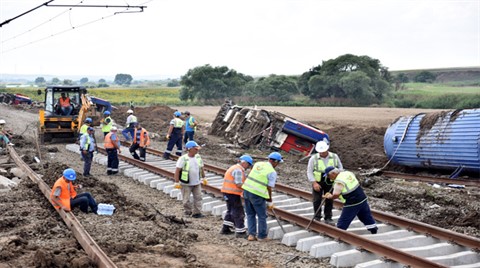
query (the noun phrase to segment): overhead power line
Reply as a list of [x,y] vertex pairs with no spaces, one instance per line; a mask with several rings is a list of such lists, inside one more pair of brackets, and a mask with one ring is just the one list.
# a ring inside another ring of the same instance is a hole
[[4,25],[9,23],[14,20],[31,12],[43,6],[45,6],[54,1],[55,0],[51,0],[49,1],[44,3],[38,6],[23,13],[13,18],[7,20],[1,23],[0,22],[0,27],[2,27]]

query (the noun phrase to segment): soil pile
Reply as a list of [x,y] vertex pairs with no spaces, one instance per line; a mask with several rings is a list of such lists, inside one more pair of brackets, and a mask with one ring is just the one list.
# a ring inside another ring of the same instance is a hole
[[[173,113],[176,111],[167,106],[154,106],[152,107],[134,107],[132,110],[134,111],[134,115],[137,116],[138,121],[145,129],[151,133],[158,133],[162,134],[167,132],[170,122],[173,118]],[[129,107],[124,107],[120,107],[112,113],[112,116],[118,125],[124,126],[127,118],[128,117],[127,110],[132,109]]]

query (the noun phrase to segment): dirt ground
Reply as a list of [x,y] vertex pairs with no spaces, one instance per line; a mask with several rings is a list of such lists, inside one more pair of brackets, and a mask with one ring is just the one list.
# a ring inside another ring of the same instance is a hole
[[[98,202],[114,204],[117,210],[114,216],[100,216],[74,211],[83,226],[106,253],[120,267],[329,267],[327,259],[316,259],[283,245],[278,241],[266,243],[252,242],[218,234],[223,221],[210,215],[203,219],[185,218],[180,202],[123,176],[105,176],[105,167],[93,164],[92,171],[93,177],[86,178],[80,175],[76,180],[84,186],[82,190],[91,192]],[[93,263],[82,249],[53,208],[34,184],[25,177],[18,186],[7,192],[0,192],[0,267],[94,267]],[[480,191],[474,188],[456,189],[381,177],[376,176],[368,178],[361,177],[372,208],[407,217],[463,233],[480,237]],[[408,115],[420,112],[416,110],[372,108],[350,114],[340,108],[328,116],[329,120],[325,122],[320,116],[325,111],[317,107],[315,112],[306,109],[304,117],[300,113],[301,108],[292,109],[290,114],[276,107],[279,111],[303,121],[307,121],[327,132],[332,140],[331,151],[338,153],[345,167],[353,171],[383,166],[386,160],[383,150],[383,135],[388,124],[400,115]],[[0,105],[0,116],[16,134],[14,141],[17,150],[36,172],[43,174],[44,179],[50,187],[67,166],[81,171],[83,163],[78,155],[67,151],[62,143],[41,147],[42,164],[37,164],[33,158],[38,155],[33,139],[37,117],[34,113]],[[207,135],[208,128],[219,107],[164,107],[135,108],[135,112],[144,128],[163,136],[166,132],[166,127],[176,109],[183,111],[187,109],[201,121],[197,135],[198,142],[206,145],[201,152],[203,158],[209,163],[227,167],[234,163],[237,156],[246,152],[225,143],[222,138]],[[287,161],[278,167],[279,182],[310,190],[305,173],[307,161],[298,162],[298,157],[284,154]],[[121,127],[125,124],[127,107],[120,107],[112,116]],[[152,147],[165,149],[167,143],[161,138],[155,138]],[[251,149],[246,151],[259,159],[269,153]],[[15,177],[10,173],[11,166],[0,164],[5,171],[0,174],[9,178]],[[294,261],[288,261],[298,255]]]

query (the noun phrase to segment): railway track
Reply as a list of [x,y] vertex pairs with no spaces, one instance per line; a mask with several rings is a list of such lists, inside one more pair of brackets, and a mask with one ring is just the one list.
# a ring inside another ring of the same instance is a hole
[[[96,263],[98,267],[105,268],[113,268],[118,267],[113,262],[103,251],[97,244],[83,227],[72,212],[66,212],[61,209],[56,209],[68,228],[70,229],[77,240],[90,258]],[[21,158],[17,153],[14,148],[9,146],[8,148],[9,154],[17,166],[25,172],[32,181],[36,183],[43,194],[49,200],[51,189],[42,179],[40,175],[34,172]]]
[[[284,221],[282,225],[285,234],[274,218],[268,220],[269,237],[280,240],[284,244],[288,246],[295,246],[297,250],[309,252],[313,257],[330,257],[330,264],[339,267],[402,267],[406,265],[413,267],[480,267],[480,254],[474,251],[480,250],[480,240],[475,238],[433,226],[378,211],[371,211],[379,224],[379,234],[371,236],[359,221],[354,221],[348,231],[344,231],[332,226],[319,222],[314,221],[310,226],[309,230],[305,230],[313,214],[313,209],[310,201],[311,193],[277,183],[273,199],[276,207],[274,212]],[[160,156],[163,152],[148,148],[147,162],[138,161],[127,155],[120,155],[121,164],[119,168],[125,175],[168,194],[173,198],[182,199],[180,190],[174,188],[172,179],[175,168],[175,162],[170,160],[163,160]],[[211,195],[205,195],[202,202],[202,210],[221,217],[227,207],[219,197],[225,169],[206,164],[205,168],[209,171],[206,175],[210,183],[202,188]],[[106,157],[97,155],[94,161],[106,165]],[[340,213],[341,203],[335,203],[334,220]],[[78,145],[66,145],[70,151],[78,153]],[[128,152],[128,148],[123,148],[122,152]],[[100,147],[99,152],[106,153]]]

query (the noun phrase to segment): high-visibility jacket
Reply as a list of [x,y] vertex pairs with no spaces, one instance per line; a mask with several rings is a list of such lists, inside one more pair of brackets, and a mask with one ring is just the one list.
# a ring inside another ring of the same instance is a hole
[[226,171],[226,172],[224,176],[224,181],[221,190],[221,192],[225,193],[239,195],[240,197],[243,193],[243,192],[242,188],[237,186],[235,183],[235,179],[232,174],[233,170],[240,169],[242,172],[242,184],[246,179],[245,174],[245,170],[240,164],[236,164],[232,166]]
[[340,183],[344,186],[341,193],[341,199],[345,200],[344,207],[354,206],[362,203],[367,200],[367,197],[360,185],[358,180],[352,172],[348,171],[341,171],[337,176],[334,183]]
[[57,202],[53,200],[55,191],[59,186],[61,190],[61,191],[59,196],[57,197],[61,200],[58,200],[63,206],[70,210],[71,209],[70,202],[71,199],[76,197],[77,194],[73,185],[72,182],[67,180],[62,176],[55,183],[51,191],[50,198],[51,203],[53,204],[55,208],[61,208],[60,204],[57,204]]
[[134,136],[133,143],[137,143],[138,139],[137,136],[138,132],[140,134],[139,141],[139,146],[142,147],[149,146],[150,144],[150,139],[147,131],[143,128],[142,127],[140,131],[138,131],[138,129],[134,132]]
[[268,185],[268,174],[275,172],[275,170],[270,162],[257,162],[253,167],[247,178],[242,186],[243,189],[249,192],[262,197],[266,199],[270,199],[267,187]]
[[[318,153],[314,155],[315,162],[314,169],[313,173],[316,181],[321,182],[322,181],[325,170],[328,166],[332,166],[336,168],[338,168],[338,164],[337,157],[335,153],[329,152],[328,155],[328,162],[326,167],[324,163],[324,162],[320,157]],[[326,184],[329,180],[325,180]]]
[[110,116],[107,117],[103,119],[102,128],[102,132],[110,132],[111,129],[113,125],[113,122]]
[[189,131],[196,131],[196,126],[194,126],[195,122],[193,121],[195,121],[193,117],[191,116],[189,116],[186,120],[186,130]]
[[[183,166],[181,174],[180,181],[184,183],[188,183],[189,181],[189,175],[190,161],[190,157],[187,155],[189,154],[186,154],[182,156],[183,158]],[[195,158],[199,167],[199,178],[201,178],[201,169],[203,166],[203,161],[200,155],[196,153]]]
[[107,149],[112,149],[116,148],[114,144],[116,141],[118,146],[118,137],[116,138],[117,140],[112,140],[112,135],[115,133],[111,132],[107,134],[104,139],[104,148]]
[[182,128],[184,125],[184,121],[179,118],[174,118],[173,121],[173,127],[176,128]]
[[87,133],[87,132],[89,125],[85,124],[83,124],[80,129],[80,134],[82,135],[86,133]]
[[59,100],[60,106],[63,107],[69,107],[71,105],[70,102],[70,98],[68,97],[67,96],[64,100],[62,96]]

